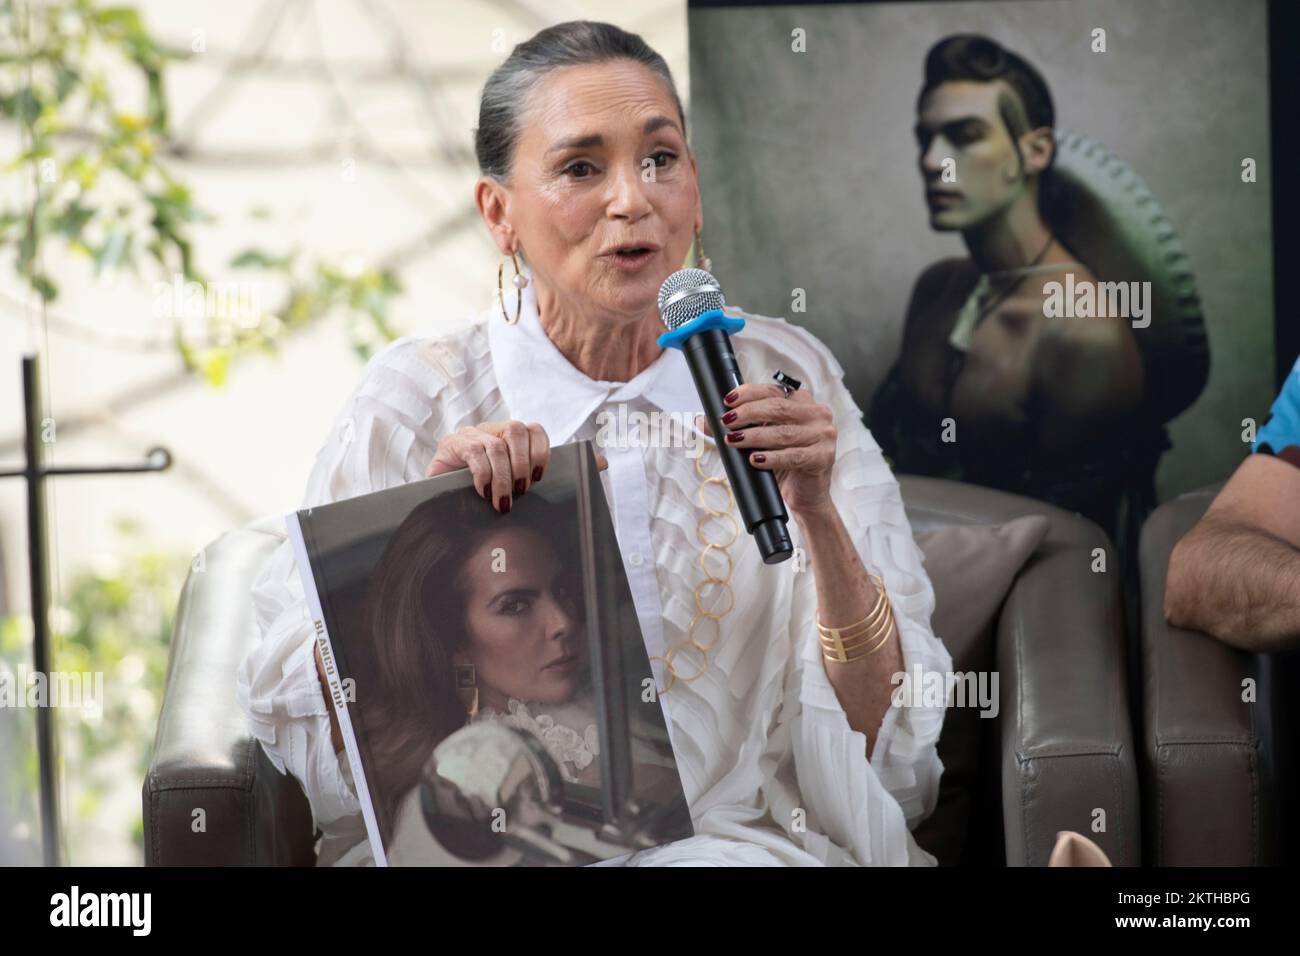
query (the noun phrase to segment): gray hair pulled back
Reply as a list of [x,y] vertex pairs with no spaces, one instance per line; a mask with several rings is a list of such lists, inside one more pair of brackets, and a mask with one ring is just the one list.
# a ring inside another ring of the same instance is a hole
[[475,131],[475,150],[481,174],[503,182],[508,179],[516,145],[522,131],[521,114],[530,91],[549,72],[558,68],[626,60],[642,64],[662,79],[672,96],[685,134],[685,115],[671,72],[664,59],[639,36],[607,23],[583,20],[565,22],[544,29],[515,47],[507,58],[489,77],[481,94],[478,125]]

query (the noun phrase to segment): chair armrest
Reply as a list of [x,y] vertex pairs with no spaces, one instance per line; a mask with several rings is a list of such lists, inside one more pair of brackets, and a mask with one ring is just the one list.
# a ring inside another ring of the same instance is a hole
[[[1095,840],[1115,866],[1137,866],[1141,860],[1140,807],[1137,760],[1127,699],[1126,656],[1118,556],[1105,534],[1093,523],[1055,508],[1056,515],[1048,536],[1020,574],[1005,603],[998,624],[998,666],[1001,677],[1001,757],[1004,825],[1008,865],[1046,866],[1059,830],[1075,830]],[[1106,572],[1092,571],[1095,548],[1105,549]]]
[[[1048,535],[1020,573],[1003,606],[997,625],[1002,811],[1007,865],[1046,865],[1059,830],[1075,830],[1095,839],[1115,865],[1137,865],[1140,857],[1140,811],[1137,764],[1127,698],[1124,632],[1117,553],[1098,526],[1062,509],[1028,498],[972,485],[909,475],[898,477],[914,532],[949,524],[997,524],[1032,513],[1049,518]],[[1106,549],[1107,572],[1093,573],[1093,548]],[[1105,810],[1105,832],[1093,831],[1094,809]]]
[[[1140,549],[1143,610],[1142,652],[1144,665],[1143,722],[1145,817],[1148,861],[1154,865],[1245,866],[1271,862],[1273,819],[1269,762],[1261,758],[1261,725],[1271,703],[1269,657],[1240,651],[1207,635],[1172,627],[1164,619],[1164,598],[1171,550],[1208,508],[1220,485],[1179,496],[1153,512],[1143,527]],[[1257,682],[1257,703],[1243,701],[1243,682],[1250,677]]]
[[202,561],[189,572],[177,608],[164,694],[152,756],[142,793],[146,865],[244,865],[288,864],[315,865],[314,829],[309,805],[296,779],[278,772],[249,734],[244,714],[234,698],[238,665],[258,638],[250,590],[257,572],[281,539],[272,531],[282,526],[277,519],[268,519],[225,534],[201,553]]

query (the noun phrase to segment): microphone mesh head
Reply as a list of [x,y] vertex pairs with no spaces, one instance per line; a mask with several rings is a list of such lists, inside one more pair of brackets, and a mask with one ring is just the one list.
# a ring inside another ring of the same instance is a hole
[[725,302],[719,284],[709,272],[695,267],[676,271],[664,281],[658,295],[658,303],[662,321],[669,330],[673,331],[708,311],[723,309]]

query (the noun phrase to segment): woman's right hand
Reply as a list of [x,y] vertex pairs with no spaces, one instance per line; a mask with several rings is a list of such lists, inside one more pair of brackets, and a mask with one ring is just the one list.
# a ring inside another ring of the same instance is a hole
[[[462,428],[440,440],[433,458],[426,472],[426,478],[468,467],[473,475],[475,488],[500,513],[508,512],[513,498],[522,494],[543,476],[550,459],[550,440],[540,424],[512,420],[501,422],[488,422]],[[598,452],[597,460],[600,471],[607,467],[607,460]]]

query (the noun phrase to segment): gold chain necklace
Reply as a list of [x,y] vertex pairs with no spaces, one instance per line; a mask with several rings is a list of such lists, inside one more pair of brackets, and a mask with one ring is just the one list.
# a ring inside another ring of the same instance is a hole
[[[702,546],[697,562],[704,578],[694,588],[695,613],[688,628],[687,639],[668,649],[662,657],[656,656],[650,659],[662,661],[669,676],[668,685],[658,692],[666,695],[678,680],[688,683],[697,679],[707,671],[709,664],[708,655],[721,637],[721,620],[735,607],[735,595],[730,585],[735,563],[729,549],[739,536],[740,527],[733,514],[735,502],[734,496],[725,477],[709,476],[702,469],[703,454],[695,459],[695,471],[701,482],[696,496],[702,513],[697,520],[697,538]],[[724,542],[710,541],[704,528],[710,519],[726,520],[731,530],[730,538]],[[711,586],[725,595],[726,608],[721,611],[705,610],[703,592]],[[678,671],[673,659],[685,651],[693,651],[700,661],[694,672],[684,675]],[[705,499],[709,485],[720,485],[727,497],[726,509],[712,508]],[[708,566],[709,552],[716,552],[726,561],[726,573],[723,577],[713,573]],[[711,621],[714,632],[706,644],[696,638],[696,630],[702,621]],[[717,449],[705,446],[715,454]]]

